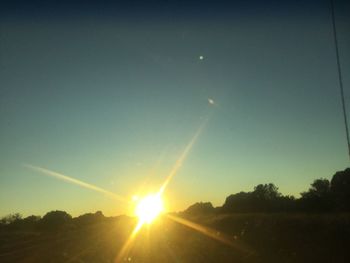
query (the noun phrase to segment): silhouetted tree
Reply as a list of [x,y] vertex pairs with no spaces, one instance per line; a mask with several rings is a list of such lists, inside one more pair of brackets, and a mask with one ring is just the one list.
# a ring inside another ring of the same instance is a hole
[[260,184],[254,187],[253,196],[258,199],[265,200],[274,200],[281,196],[281,195],[278,191],[278,189],[274,184],[270,183],[268,184]]
[[8,225],[17,223],[18,222],[22,219],[22,215],[18,213],[13,213],[15,214],[10,214],[1,218],[0,223],[4,225]]
[[324,179],[322,178],[320,179],[316,179],[311,185],[311,186],[307,192],[302,192],[301,194],[300,205],[302,210],[307,211],[313,211],[322,212],[329,211],[331,210],[333,205],[332,201],[332,197],[330,193],[330,183],[328,179]]
[[292,196],[284,196],[278,191],[278,187],[271,183],[267,184],[260,184],[254,187],[254,192],[242,192],[228,196],[225,201],[220,211],[226,213],[235,212],[268,212],[291,211],[295,211],[295,198]]
[[321,198],[326,196],[329,195],[330,191],[330,183],[328,179],[324,179],[320,178],[322,179],[317,179],[312,183],[310,188],[309,188],[308,192],[304,192],[300,194],[304,197],[309,197]]
[[271,212],[278,211],[279,205],[278,199],[281,197],[281,193],[278,192],[278,189],[274,184],[271,183],[267,184],[260,184],[254,187],[254,191],[252,193],[253,198],[254,202],[254,211],[257,212]]
[[233,194],[231,195],[226,198],[225,202],[222,207],[221,211],[225,213],[236,212],[251,212],[253,211],[254,203],[251,192],[239,192],[241,193]]
[[60,211],[56,210],[57,211],[53,211],[46,213],[42,219],[41,218],[40,224],[42,228],[42,229],[49,230],[55,230],[64,226],[68,224],[72,219],[71,215],[70,215],[64,211]]
[[196,203],[187,208],[184,212],[186,214],[192,215],[203,214],[208,214],[213,213],[215,212],[215,208],[213,207],[212,203],[208,202],[200,202]]
[[350,211],[350,168],[348,168],[343,171],[339,171],[335,173],[331,180],[330,189],[331,192],[334,199],[335,205],[336,210],[345,211]]
[[75,223],[77,226],[81,226],[89,224],[97,223],[98,222],[102,222],[105,218],[102,212],[100,211],[95,212],[97,213],[87,213],[83,215],[79,216],[78,217],[73,219]]

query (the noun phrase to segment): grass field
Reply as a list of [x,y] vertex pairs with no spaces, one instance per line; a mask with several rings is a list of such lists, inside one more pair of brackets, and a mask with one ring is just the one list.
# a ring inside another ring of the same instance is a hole
[[[149,226],[144,226],[134,240],[126,253],[120,259],[124,262],[350,262],[350,214],[228,214],[224,215],[206,215],[186,217],[187,220],[203,227],[204,233],[175,222],[164,216]],[[0,235],[0,262],[116,262],[119,252],[130,235],[136,223],[135,218],[123,217],[107,218],[98,222],[85,225],[68,224],[59,229],[53,229],[49,231],[2,228]],[[222,237],[229,240],[233,245],[218,241]],[[214,234],[219,238],[209,236]]]

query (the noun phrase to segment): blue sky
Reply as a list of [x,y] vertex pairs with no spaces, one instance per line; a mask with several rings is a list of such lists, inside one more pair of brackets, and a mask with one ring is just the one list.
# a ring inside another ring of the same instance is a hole
[[[51,210],[62,209],[74,215],[99,210],[110,216],[127,212],[128,207],[97,193],[48,177],[24,167],[24,163],[41,166],[90,183],[127,197],[158,188],[204,119],[211,117],[180,170],[170,183],[166,196],[170,210],[180,210],[197,201],[211,201],[216,205],[221,205],[228,194],[251,190],[256,184],[274,182],[284,194],[298,194],[306,189],[313,180],[321,177],[330,178],[336,171],[346,168],[348,164],[344,127],[342,117],[328,1],[312,1],[296,4],[292,1],[277,5],[271,1],[264,4],[229,4],[177,5],[172,2],[167,6],[122,6],[127,12],[122,12],[114,5],[94,9],[94,5],[54,8],[50,5],[38,8],[31,6],[5,8],[0,23],[1,30],[0,53],[0,117],[1,121],[0,142],[0,215],[17,212],[25,214],[42,214]],[[335,1],[341,59],[347,102],[350,77],[347,70],[350,66],[349,3]],[[215,101],[214,105],[208,104],[208,97]]]

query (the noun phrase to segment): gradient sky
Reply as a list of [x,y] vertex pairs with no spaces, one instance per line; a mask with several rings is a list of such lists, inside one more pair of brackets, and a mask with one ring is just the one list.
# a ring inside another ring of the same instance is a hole
[[[347,152],[330,19],[329,1],[292,1],[242,1],[233,3],[177,1],[123,4],[97,4],[87,1],[83,4],[41,4],[28,1],[24,2],[1,3],[0,11],[0,215],[16,212],[42,215],[51,210],[64,210],[74,215],[101,210],[108,216],[127,212],[127,206],[101,194],[45,176],[22,165],[29,164],[53,170],[130,198],[133,194],[158,189],[179,156],[205,119],[210,118],[180,170],[170,183],[166,193],[169,210],[180,210],[197,201],[211,201],[215,205],[221,205],[229,194],[251,190],[259,183],[275,183],[283,194],[297,195],[308,188],[315,178],[330,178],[338,170],[342,170],[348,166]],[[349,102],[350,62],[350,4],[335,0],[338,35],[346,101]],[[208,97],[215,101],[214,105],[208,104]]]

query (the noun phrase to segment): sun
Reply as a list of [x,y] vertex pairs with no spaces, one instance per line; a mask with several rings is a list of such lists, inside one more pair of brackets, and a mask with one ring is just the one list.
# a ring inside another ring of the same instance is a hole
[[138,200],[138,201],[135,208],[135,215],[139,218],[139,222],[142,224],[145,223],[149,224],[153,222],[164,210],[164,208],[163,201],[160,194],[156,193],[157,194],[150,194]]

